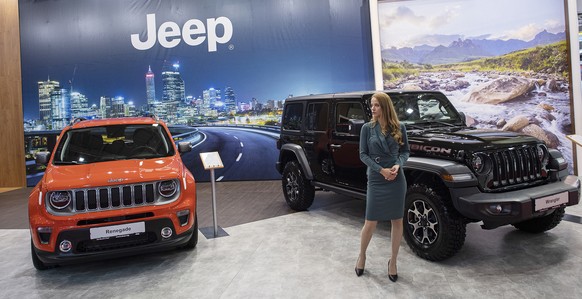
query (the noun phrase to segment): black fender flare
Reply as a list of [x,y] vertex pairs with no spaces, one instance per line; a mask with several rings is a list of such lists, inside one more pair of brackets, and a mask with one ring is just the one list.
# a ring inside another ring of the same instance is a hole
[[477,186],[478,182],[476,177],[472,171],[465,165],[455,161],[422,157],[410,157],[403,167],[405,174],[416,172],[425,172],[433,174],[439,177],[447,188],[455,188]]
[[284,155],[288,152],[293,153],[302,169],[305,176],[307,180],[313,180],[313,172],[312,172],[307,159],[305,153],[303,149],[300,145],[288,143],[281,146],[279,158],[279,163],[282,170],[283,166],[282,164]]

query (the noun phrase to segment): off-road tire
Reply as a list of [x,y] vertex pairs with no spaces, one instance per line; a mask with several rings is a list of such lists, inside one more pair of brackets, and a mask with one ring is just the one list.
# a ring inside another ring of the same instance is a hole
[[48,265],[41,261],[37,255],[35,249],[32,239],[31,240],[31,254],[33,265],[37,270],[46,270],[52,268],[56,267],[52,265]]
[[285,165],[282,175],[282,186],[285,199],[290,208],[297,211],[303,211],[308,209],[313,204],[315,193],[315,189],[306,178],[301,167],[300,166],[297,161],[288,161]]
[[466,233],[466,223],[460,215],[446,198],[431,187],[421,184],[415,184],[408,187],[405,203],[405,212],[403,221],[404,229],[404,236],[411,250],[417,254],[421,258],[432,261],[439,261],[444,260],[456,254],[464,244]]
[[190,250],[195,248],[197,244],[198,240],[198,225],[197,214],[195,214],[194,217],[194,222],[192,234],[189,240],[183,247],[185,249],[186,249]]
[[552,229],[558,225],[561,221],[565,213],[565,207],[560,207],[562,208],[555,209],[551,214],[544,216],[531,219],[522,222],[511,224],[518,229],[524,231],[531,233],[541,233]]

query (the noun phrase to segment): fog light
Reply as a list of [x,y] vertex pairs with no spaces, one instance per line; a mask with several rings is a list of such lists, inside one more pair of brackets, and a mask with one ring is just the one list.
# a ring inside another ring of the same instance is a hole
[[177,211],[177,215],[180,225],[180,226],[184,226],[188,224],[189,216],[190,211],[188,210]]
[[163,238],[167,238],[171,237],[173,232],[171,228],[167,227],[164,227],[161,231],[161,235]]
[[48,244],[50,240],[50,238],[52,231],[52,227],[38,227],[37,230],[40,242],[42,243],[40,244]]
[[492,204],[486,207],[488,212],[494,215],[506,215],[511,213],[511,204]]
[[71,242],[67,240],[64,240],[60,243],[59,248],[61,251],[62,252],[69,252],[72,248],[72,244]]

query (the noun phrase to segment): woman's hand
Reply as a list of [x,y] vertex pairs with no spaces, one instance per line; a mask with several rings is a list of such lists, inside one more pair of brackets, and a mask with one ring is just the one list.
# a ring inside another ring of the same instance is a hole
[[392,181],[396,179],[396,177],[398,174],[398,170],[400,169],[400,165],[397,164],[389,168],[382,168],[382,170],[380,170],[380,174],[388,181]]
[[391,181],[395,179],[398,173],[399,167],[399,165],[396,165],[390,168],[382,168],[382,171],[381,169],[380,174],[382,174],[386,180]]
[[397,175],[399,171],[400,165],[396,164],[390,168],[390,173],[394,174],[395,177]]

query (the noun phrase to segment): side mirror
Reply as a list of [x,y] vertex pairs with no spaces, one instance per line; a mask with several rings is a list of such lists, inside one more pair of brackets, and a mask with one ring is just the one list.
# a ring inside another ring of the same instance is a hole
[[35,156],[35,160],[36,164],[42,165],[46,165],[48,162],[50,158],[50,152],[46,151],[40,151],[42,152],[37,152]]
[[349,124],[349,133],[352,135],[359,135],[361,131],[362,126],[364,125],[365,121],[360,119],[350,119]]
[[180,153],[184,153],[189,152],[191,151],[192,147],[190,143],[191,142],[179,142],[178,145],[178,150]]

